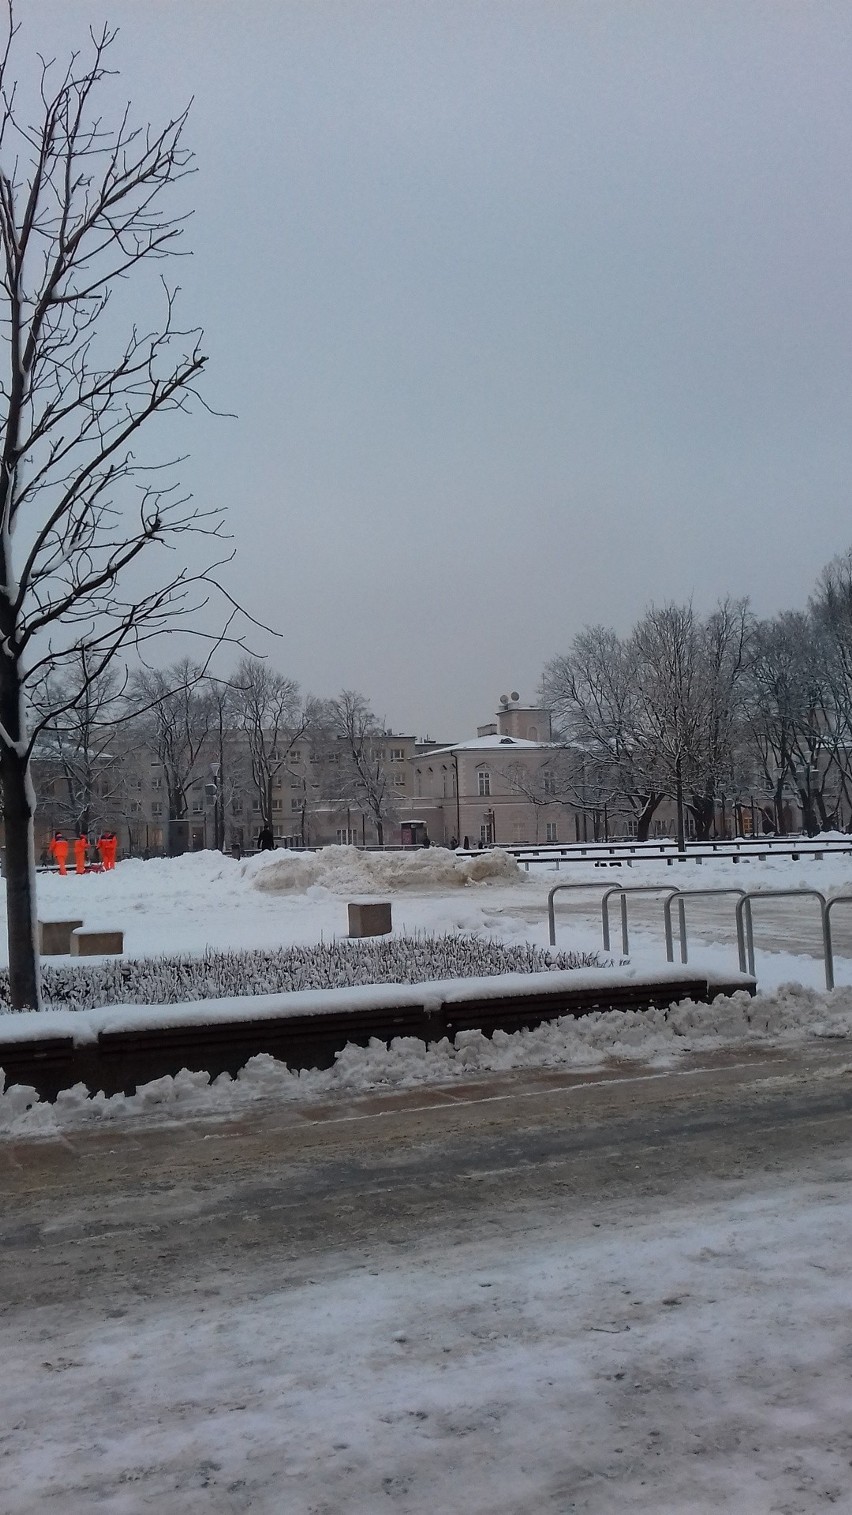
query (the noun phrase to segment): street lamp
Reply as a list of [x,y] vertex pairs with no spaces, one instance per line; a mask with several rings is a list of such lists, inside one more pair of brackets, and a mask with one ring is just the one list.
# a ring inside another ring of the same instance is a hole
[[224,843],[223,828],[221,821],[221,786],[220,782],[221,768],[219,762],[214,762],[209,765],[210,780],[205,786],[205,793],[208,800],[213,800],[214,814],[214,849],[223,850]]

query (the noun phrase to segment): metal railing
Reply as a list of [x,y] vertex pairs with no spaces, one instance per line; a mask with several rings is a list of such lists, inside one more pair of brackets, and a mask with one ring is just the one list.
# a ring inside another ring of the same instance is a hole
[[834,896],[826,901],[823,908],[823,937],[825,965],[826,990],[835,988],[833,942],[831,924],[831,912],[837,904],[852,903],[852,893],[842,893]]
[[830,939],[830,927],[827,923],[825,896],[818,890],[806,888],[767,890],[744,895],[738,902],[736,908],[736,924],[740,971],[755,974],[754,935],[752,901],[782,898],[814,898],[819,901],[820,917],[823,940],[823,958],[827,989],[833,985],[833,964],[829,967]]
[[686,926],[685,900],[700,897],[723,896],[744,896],[747,891],[735,887],[725,888],[694,889],[673,891],[664,903],[664,924],[667,959],[670,963],[674,961],[673,937],[671,913],[673,903],[677,899],[679,929],[680,957],[682,963],[688,963],[688,948]]
[[739,971],[755,976],[755,950],[753,908],[756,901],[779,899],[814,899],[818,902],[826,990],[835,988],[834,957],[831,916],[836,905],[852,903],[852,893],[847,892],[827,898],[821,891],[810,888],[774,889],[749,892],[741,888],[681,889],[650,885],[600,885],[593,882],[556,884],[548,893],[548,921],[550,946],[556,946],[555,895],[561,892],[602,888],[600,899],[603,948],[611,951],[610,899],[619,895],[621,920],[621,942],[624,955],[629,954],[628,897],[633,894],[664,895],[663,914],[667,962],[674,962],[674,939],[672,912],[676,904],[681,963],[688,963],[688,941],[686,925],[686,902],[691,899],[718,897],[736,897],[735,917]]
[[614,894],[620,895],[621,934],[622,951],[626,956],[629,952],[628,909],[628,896],[636,894],[658,894],[665,893],[668,897],[677,894],[678,890],[656,885],[638,885],[632,886],[614,885],[606,889],[601,900],[603,945],[605,950],[610,951],[610,932],[609,899]]
[[548,914],[549,942],[551,946],[556,946],[556,931],[554,898],[556,894],[561,892],[583,890],[587,891],[607,887],[600,883],[592,881],[581,883],[561,883],[552,887],[548,894]]
[[[794,861],[806,858],[821,861],[828,855],[852,855],[852,843],[832,843],[786,842],[748,846],[725,846],[721,844],[692,844],[683,852],[667,849],[652,849],[612,846],[595,848],[591,846],[553,851],[531,851],[519,847],[501,846],[502,850],[513,856],[526,872],[537,866],[552,867],[558,872],[562,865],[631,866],[638,863],[665,863],[668,867],[689,862],[700,866],[706,861],[726,861],[735,865],[752,861],[764,861],[769,858],[788,857]],[[471,851],[461,856],[476,856]]]

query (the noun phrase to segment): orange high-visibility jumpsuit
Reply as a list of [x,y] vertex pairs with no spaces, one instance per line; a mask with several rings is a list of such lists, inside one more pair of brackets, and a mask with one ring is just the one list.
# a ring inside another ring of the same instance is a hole
[[115,868],[118,840],[116,834],[110,834],[104,837],[104,851],[103,855],[104,861],[104,866],[106,870],[111,870]]
[[56,836],[51,843],[51,848],[58,865],[60,875],[64,876],[67,872],[67,863],[69,848],[69,843],[64,837]]
[[74,841],[75,869],[77,874],[83,874],[85,871],[88,846],[88,839],[84,836],[78,836]]

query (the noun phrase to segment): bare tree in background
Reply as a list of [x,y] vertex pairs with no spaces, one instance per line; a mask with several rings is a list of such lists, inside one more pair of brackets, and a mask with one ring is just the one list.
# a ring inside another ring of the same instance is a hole
[[553,660],[546,666],[542,682],[541,698],[553,711],[563,742],[575,749],[577,759],[573,779],[576,801],[585,817],[590,797],[599,810],[607,795],[612,808],[620,807],[635,822],[638,840],[646,840],[654,814],[666,793],[661,780],[657,743],[653,731],[643,728],[638,684],[637,649],[631,641],[623,641],[608,627],[587,627],[573,639],[569,653]]
[[[158,280],[159,317],[125,316],[128,279],[150,307],[145,268],[177,251],[185,217],[169,209],[169,192],[192,171],[191,155],[183,143],[186,112],[158,128],[133,126],[128,107],[111,128],[103,120],[97,98],[114,32],[92,34],[87,57],[75,53],[65,69],[43,62],[32,122],[17,99],[12,60],[15,28],[10,5],[5,49],[0,42],[0,306],[2,453],[0,457],[0,775],[5,823],[11,997],[14,1008],[35,1007],[39,999],[33,835],[34,793],[30,778],[30,759],[42,725],[62,712],[55,709],[28,725],[26,711],[45,707],[44,690],[59,677],[66,710],[82,695],[67,688],[67,677],[86,654],[84,683],[96,682],[125,649],[135,648],[205,603],[216,565],[194,571],[187,566],[187,534],[219,534],[220,516],[194,508],[182,497],[171,473],[139,456],[139,432],[155,416],[186,409],[204,363],[198,331],[182,329],[176,318],[175,290]],[[140,557],[158,546],[182,548],[171,560],[163,556],[151,579],[135,573]]]
[[218,704],[203,667],[184,658],[166,670],[138,670],[131,683],[132,697],[136,708],[145,708],[147,712],[138,722],[139,735],[153,752],[162,769],[168,803],[168,854],[173,855],[187,850],[188,840],[190,791],[193,783],[204,779],[204,761],[216,747]]
[[[87,669],[88,654],[85,648],[80,653],[79,666],[45,681],[40,691],[47,711],[32,753],[41,772],[48,772],[60,789],[53,799],[57,825],[84,836],[107,825],[122,790],[130,736],[124,725],[124,686],[116,667],[109,666],[90,678]],[[32,712],[39,720],[44,711]]]
[[[233,712],[236,726],[245,735],[253,785],[260,802],[262,825],[273,830],[273,788],[283,773],[288,772],[292,750],[308,729],[313,718],[312,701],[302,702],[298,683],[278,673],[259,658],[247,657],[241,661],[231,682]],[[306,781],[299,775],[302,786]]]
[[374,824],[379,846],[384,845],[384,827],[393,814],[393,793],[388,770],[385,743],[389,738],[382,724],[373,713],[366,698],[356,691],[345,690],[336,698],[324,703],[324,724],[329,735],[337,746],[339,761],[336,765],[335,796],[341,803],[358,807]]

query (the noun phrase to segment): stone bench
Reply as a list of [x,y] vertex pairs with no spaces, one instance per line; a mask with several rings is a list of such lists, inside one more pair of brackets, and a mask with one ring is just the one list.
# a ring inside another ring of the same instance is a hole
[[348,906],[349,938],[362,938],[387,934],[392,931],[391,902],[376,902],[364,903],[350,902]]
[[40,954],[44,956],[55,955],[69,955],[72,951],[72,933],[83,925],[82,919],[38,921],[39,947]]
[[123,955],[123,930],[82,928],[80,925],[71,935],[71,955],[76,956],[103,955]]

